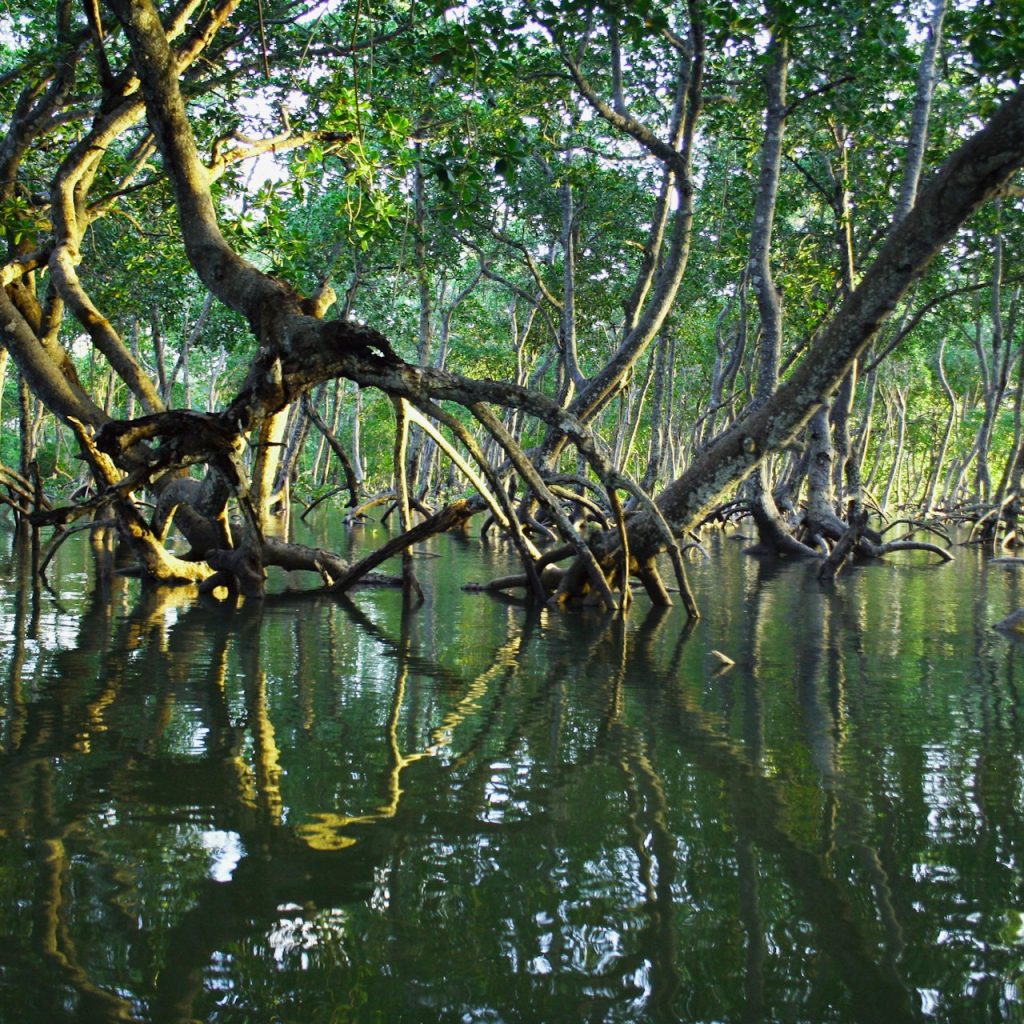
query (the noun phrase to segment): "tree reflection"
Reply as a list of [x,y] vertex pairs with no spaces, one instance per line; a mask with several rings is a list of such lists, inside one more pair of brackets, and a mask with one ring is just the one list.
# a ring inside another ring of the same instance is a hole
[[[4,933],[12,935],[17,990],[44,982],[56,996],[45,1012],[60,1021],[65,995],[77,1013],[99,1020],[229,1020],[278,1012],[311,1021],[347,1014],[355,1019],[501,1014],[542,1000],[550,1019],[647,1020],[822,1018],[832,1013],[861,1021],[921,1019],[918,988],[933,1007],[966,983],[969,962],[993,1016],[1012,938],[967,958],[951,940],[928,966],[920,956],[922,882],[950,925],[968,933],[957,898],[983,909],[988,931],[1012,927],[1004,896],[1014,885],[993,871],[988,891],[967,892],[968,855],[992,864],[1018,859],[1024,825],[1012,795],[1021,787],[1012,648],[1002,677],[979,640],[974,683],[957,712],[975,739],[963,761],[894,739],[895,725],[877,705],[877,650],[857,638],[878,630],[878,609],[860,583],[840,579],[831,589],[756,567],[723,583],[722,605],[694,626],[659,608],[629,622],[593,611],[570,623],[506,604],[472,605],[474,648],[453,642],[459,611],[427,597],[417,613],[397,594],[338,604],[303,598],[303,615],[266,600],[226,612],[130,586],[132,605],[110,600],[110,588],[130,587],[113,575],[80,614],[77,644],[50,646],[28,591],[13,599],[0,791]],[[722,677],[704,655],[712,640],[738,663]],[[969,811],[949,804],[954,792],[971,794]],[[957,834],[935,826],[939,810]]]

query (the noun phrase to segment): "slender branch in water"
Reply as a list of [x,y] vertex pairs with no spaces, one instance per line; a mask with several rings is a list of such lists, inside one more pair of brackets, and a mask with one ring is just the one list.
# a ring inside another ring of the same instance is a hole
[[64,528],[52,538],[42,559],[37,569],[37,574],[46,584],[46,570],[50,562],[63,544],[67,540],[74,534],[88,530],[114,527],[118,525],[116,519],[103,519],[101,520],[92,520],[86,523],[79,523]]
[[438,533],[458,527],[478,511],[469,501],[460,500],[442,509],[429,518],[410,528],[355,564],[329,587],[325,592],[338,594],[344,592],[365,574],[391,557],[401,552],[407,551],[411,545],[418,543]]

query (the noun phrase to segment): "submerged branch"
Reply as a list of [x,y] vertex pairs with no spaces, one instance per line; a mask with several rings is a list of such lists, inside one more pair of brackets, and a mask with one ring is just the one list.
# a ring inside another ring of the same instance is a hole
[[352,566],[326,589],[329,593],[343,593],[373,569],[394,555],[407,551],[411,546],[439,533],[459,527],[479,510],[468,501],[460,500],[442,509],[429,518],[407,530]]

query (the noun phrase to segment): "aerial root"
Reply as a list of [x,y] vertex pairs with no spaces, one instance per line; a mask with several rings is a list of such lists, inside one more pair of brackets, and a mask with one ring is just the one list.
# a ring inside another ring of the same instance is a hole
[[947,530],[939,524],[925,520],[902,518],[886,524],[879,532],[881,537],[897,526],[905,526],[910,527],[902,539],[907,539],[915,533],[920,532],[927,532],[939,537],[948,545],[952,545],[953,541]]
[[824,580],[834,578],[840,570],[848,557],[863,538],[863,532],[867,522],[866,515],[851,517],[850,524],[828,554],[818,571],[818,578]]
[[[439,431],[432,434],[438,443],[471,482],[476,482],[478,491],[489,508],[492,520],[510,531],[513,542],[519,554],[535,598],[542,601],[545,596],[545,590],[536,568],[539,552],[523,530],[512,501],[499,475],[473,436],[456,417],[452,416],[433,402],[427,401],[422,403],[423,410],[449,429],[459,440],[475,461],[488,485],[484,487],[478,476],[473,475],[469,467],[462,468],[463,464],[458,461],[458,454],[452,446],[448,445]],[[426,423],[429,428],[429,421],[422,418],[416,422]],[[514,446],[516,441],[509,436],[511,442]]]
[[[602,594],[591,586],[586,565],[577,557],[565,569],[552,563],[574,556],[575,551],[571,545],[566,544],[545,553],[534,567],[540,578],[547,604],[559,607],[580,604],[585,605],[605,604]],[[607,587],[620,595],[616,610],[621,612],[627,609],[633,594],[628,580],[635,578],[654,606],[666,608],[673,605],[671,590],[662,577],[654,557],[639,563],[631,560],[628,574],[624,573],[621,561],[617,559],[606,569],[602,569]],[[465,591],[487,593],[505,592],[530,588],[530,578],[525,572],[495,578],[485,583],[471,582],[462,586]],[[688,585],[684,569],[682,578],[688,589],[679,591],[690,620],[699,620],[699,610]]]
[[[482,403],[474,403],[469,409],[506,453],[516,470],[531,488],[550,517],[554,520],[563,536],[574,548],[577,558],[592,587],[597,591],[608,610],[617,610],[618,604],[605,576],[592,551],[526,454],[490,409]],[[564,578],[555,596],[556,603],[563,603],[564,598],[562,588],[565,583]]]
[[875,548],[872,553],[872,557],[882,557],[887,554],[896,551],[903,551],[916,550],[929,552],[935,554],[944,562],[954,561],[953,553],[940,546],[929,542],[919,541],[901,540],[889,542]]
[[0,486],[5,487],[8,493],[0,496],[0,501],[10,506],[18,514],[24,516],[30,515],[32,511],[39,511],[43,508],[48,508],[50,503],[44,498],[40,503],[38,494],[39,488],[31,481],[12,468],[0,463]]
[[636,574],[651,601],[655,606],[668,607],[672,605],[672,599],[659,573],[654,558],[637,567]]
[[[359,505],[360,482],[347,452],[329,426],[320,415],[307,392],[301,397],[302,409],[319,431],[341,464],[347,482],[331,494],[346,488],[349,492],[348,507],[353,508]],[[305,516],[311,510],[307,509]]]

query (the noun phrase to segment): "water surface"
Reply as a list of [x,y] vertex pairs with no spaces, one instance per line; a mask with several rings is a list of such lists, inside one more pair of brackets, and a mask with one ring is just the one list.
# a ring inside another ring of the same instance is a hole
[[[1018,576],[962,548],[947,567],[915,554],[818,584],[810,566],[773,566],[741,555],[737,539],[719,539],[690,573],[705,618],[690,631],[680,607],[660,614],[639,597],[625,623],[596,610],[552,614],[459,589],[516,567],[507,549],[449,535],[432,540],[416,556],[427,602],[411,611],[396,590],[361,590],[345,601],[297,596],[276,576],[274,598],[230,609],[181,591],[150,594],[128,579],[94,583],[85,540],[67,542],[48,574],[50,590],[22,586],[28,553],[0,536],[0,1021],[429,1022],[1024,1021],[1021,647],[989,627],[1024,601]],[[334,538],[356,551],[382,539],[380,528]],[[737,663],[723,673],[713,649]]]

